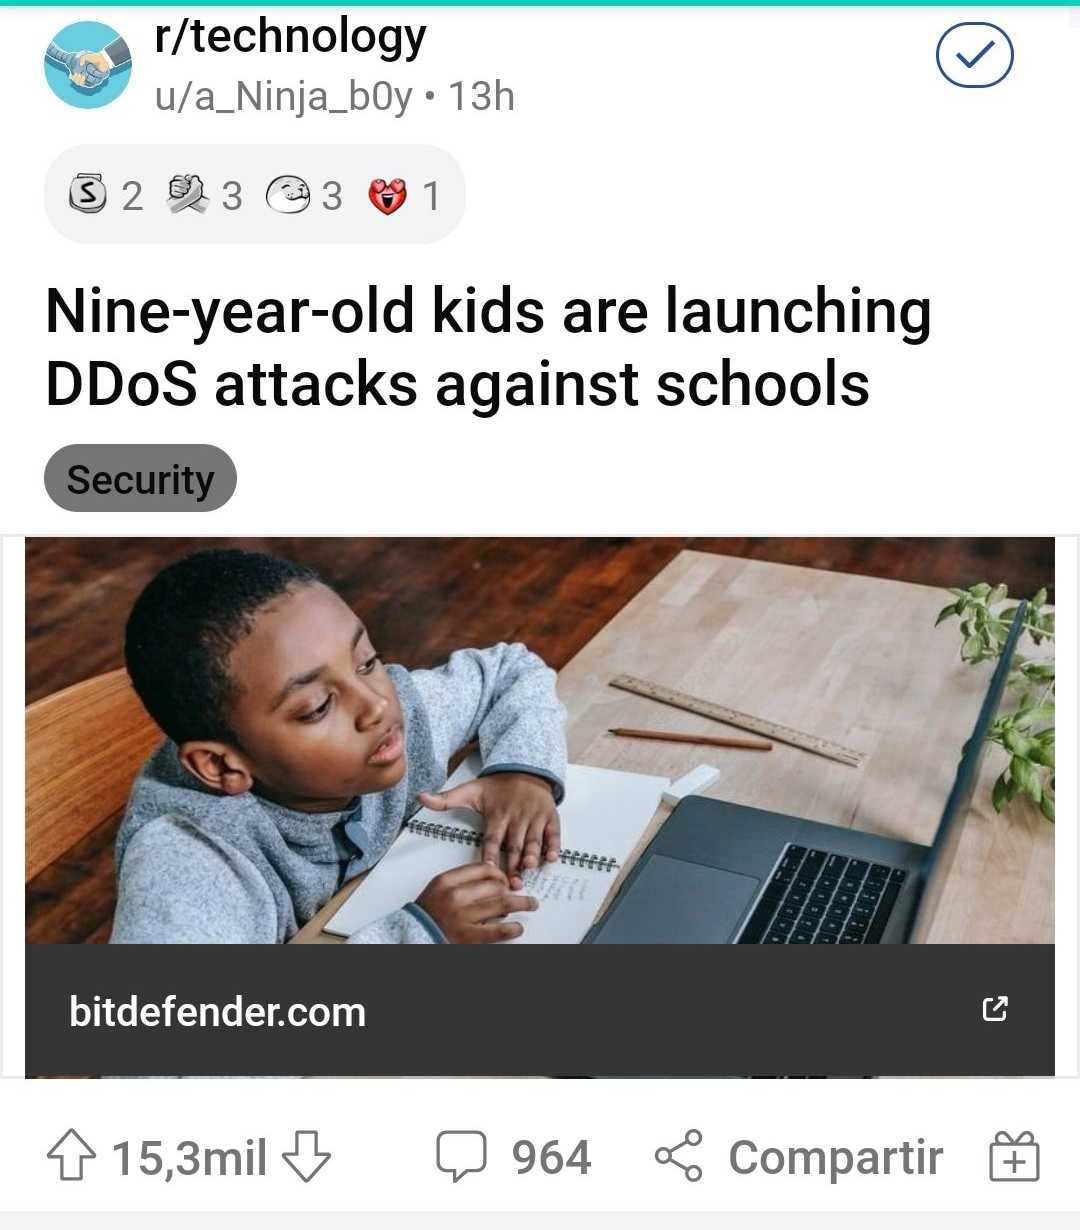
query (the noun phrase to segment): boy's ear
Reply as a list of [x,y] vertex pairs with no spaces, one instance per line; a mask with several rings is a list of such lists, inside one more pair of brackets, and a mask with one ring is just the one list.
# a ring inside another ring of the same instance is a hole
[[254,783],[254,779],[243,755],[234,747],[228,744],[212,741],[191,741],[180,744],[178,751],[180,761],[185,768],[206,786],[230,796],[242,794],[251,789]]

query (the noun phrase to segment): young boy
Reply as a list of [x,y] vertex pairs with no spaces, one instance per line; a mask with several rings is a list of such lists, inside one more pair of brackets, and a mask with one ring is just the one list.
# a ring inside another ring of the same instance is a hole
[[[309,569],[262,553],[209,549],[169,565],[141,592],[128,619],[125,648],[127,668],[139,697],[168,738],[141,770],[115,843],[119,885],[113,943],[282,943],[291,937],[343,883],[380,860],[417,808],[471,807],[484,818],[483,861],[437,876],[416,899],[349,938],[352,943],[487,943],[515,938],[523,926],[505,915],[536,909],[536,900],[520,894],[522,871],[559,857],[558,815],[565,771],[564,711],[556,698],[553,672],[520,644],[457,651],[438,669],[411,671],[381,662],[364,625],[342,599]],[[452,754],[478,738],[484,767],[478,780],[439,795]]]

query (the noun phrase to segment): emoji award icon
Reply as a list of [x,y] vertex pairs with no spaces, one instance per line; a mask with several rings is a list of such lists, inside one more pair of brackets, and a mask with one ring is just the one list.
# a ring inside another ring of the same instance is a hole
[[123,92],[130,77],[132,56],[125,39],[112,27],[96,22],[76,22],[59,31],[47,47],[44,59],[46,80],[54,94],[68,104],[81,108],[96,108],[111,102]]
[[74,176],[70,184],[69,203],[72,208],[82,213],[93,214],[100,213],[106,203],[107,193],[102,174],[81,172]]
[[290,175],[281,175],[272,180],[268,186],[266,193],[266,202],[275,211],[284,214],[296,214],[304,211],[310,203],[310,190],[308,185],[300,176]]
[[405,202],[407,194],[405,180],[398,178],[393,179],[388,183],[383,179],[379,178],[371,181],[369,189],[369,201],[382,213],[388,216],[400,208]]

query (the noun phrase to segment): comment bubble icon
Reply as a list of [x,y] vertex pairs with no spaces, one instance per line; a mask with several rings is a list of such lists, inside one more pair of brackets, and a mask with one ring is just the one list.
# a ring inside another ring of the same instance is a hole
[[452,1175],[455,1183],[469,1173],[479,1173],[487,1167],[487,1141],[484,1132],[473,1130],[447,1130],[439,1133],[436,1139],[436,1163],[439,1170]]

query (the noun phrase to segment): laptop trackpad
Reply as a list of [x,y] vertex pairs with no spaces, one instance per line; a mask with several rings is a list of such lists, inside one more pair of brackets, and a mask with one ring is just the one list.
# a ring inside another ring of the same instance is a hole
[[699,943],[722,944],[731,940],[746,909],[757,891],[760,881],[755,877],[660,855],[653,855],[620,896],[597,937],[597,942],[635,944],[662,943]]

